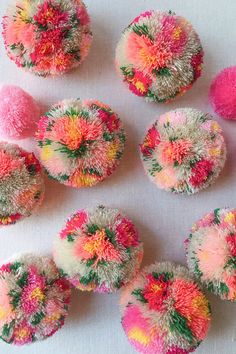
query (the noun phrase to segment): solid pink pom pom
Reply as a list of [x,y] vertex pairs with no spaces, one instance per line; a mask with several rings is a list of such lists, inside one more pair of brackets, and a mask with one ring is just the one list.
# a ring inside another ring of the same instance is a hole
[[0,88],[0,133],[2,137],[7,138],[18,139],[22,139],[33,135],[33,133],[36,127],[36,122],[39,118],[40,112],[39,106],[31,96],[19,87],[11,85],[5,85]]
[[215,112],[220,116],[225,119],[229,119],[236,120],[236,65],[225,69],[220,72],[213,81],[210,88],[209,96],[210,102]]

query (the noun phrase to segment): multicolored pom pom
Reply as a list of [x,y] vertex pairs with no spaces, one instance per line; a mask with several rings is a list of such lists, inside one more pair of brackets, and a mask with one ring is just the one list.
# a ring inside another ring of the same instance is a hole
[[63,74],[73,68],[78,67],[87,55],[91,44],[92,36],[90,28],[90,19],[83,1],[79,0],[15,0],[15,6],[10,7],[7,14],[3,19],[3,34],[6,50],[9,57],[12,60],[19,66],[37,75],[45,77]]
[[145,137],[143,142],[140,147],[141,151],[141,156],[145,170],[150,178],[159,188],[176,193],[185,193],[190,195],[210,186],[216,180],[224,166],[226,158],[226,147],[221,128],[217,122],[213,120],[211,116],[194,109],[187,108],[185,109],[179,109],[163,114],[151,127]]
[[30,344],[36,341],[41,340],[53,335],[56,331],[62,327],[68,312],[70,301],[71,290],[68,282],[61,277],[53,261],[47,257],[42,257],[28,254],[17,258],[13,261],[6,263],[0,267],[0,338],[7,343],[17,345],[21,345]]
[[209,97],[212,107],[217,114],[221,117],[225,119],[229,119],[236,120],[236,65],[225,69],[220,72],[215,78],[212,82],[209,93]]
[[206,215],[200,220],[193,225],[190,236],[186,241],[186,248],[187,260],[190,271],[202,282],[209,291],[221,297],[221,299],[226,300],[236,301],[236,209],[217,209]]
[[0,88],[0,135],[6,138],[18,139],[22,139],[33,135],[33,133],[36,128],[36,122],[39,118],[40,114],[40,110],[38,105],[34,99],[26,92],[19,87],[11,85],[5,85]]
[[100,206],[91,210],[80,210],[69,218],[64,228],[56,238],[54,244],[54,260],[64,276],[78,289],[106,293],[110,293],[115,291],[133,279],[139,269],[143,255],[143,245],[133,224],[127,217],[123,215],[117,210]]
[[125,332],[130,342],[138,352],[145,354],[187,354],[195,350],[206,336],[208,331],[211,319],[211,314],[209,304],[206,298],[185,267],[170,263],[156,263],[147,267],[138,275],[136,279],[123,290],[121,295],[122,325]]
[[79,188],[92,186],[110,176],[117,167],[123,154],[125,142],[125,135],[122,123],[118,117],[109,107],[98,101],[82,101],[78,99],[76,100],[64,100],[56,105],[39,121],[38,130],[36,137],[38,143],[41,161],[50,177],[68,186]]
[[30,216],[41,203],[44,196],[44,183],[41,166],[40,166],[39,162],[33,153],[29,153],[25,151],[18,146],[1,141],[0,146],[0,225],[6,225],[13,224],[22,218]]
[[117,47],[116,54],[116,65],[119,72],[124,81],[132,92],[138,96],[144,97],[146,101],[163,102],[167,102],[173,99],[177,96],[186,92],[201,75],[203,58],[203,49],[199,38],[192,26],[186,19],[171,12],[167,13],[163,13],[159,11],[148,11],[137,17],[124,31]]

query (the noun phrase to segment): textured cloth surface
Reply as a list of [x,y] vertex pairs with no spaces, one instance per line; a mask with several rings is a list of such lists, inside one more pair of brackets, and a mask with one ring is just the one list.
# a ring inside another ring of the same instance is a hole
[[[0,261],[4,261],[15,253],[37,251],[50,252],[54,235],[58,233],[65,223],[67,216],[76,210],[102,204],[120,209],[131,218],[137,227],[144,242],[144,265],[165,260],[186,264],[183,244],[193,223],[215,207],[236,207],[236,163],[235,159],[236,145],[236,122],[222,120],[214,115],[224,130],[228,149],[228,160],[221,176],[212,187],[194,196],[179,196],[164,192],[155,187],[144,174],[138,151],[138,146],[148,127],[155,118],[164,112],[181,107],[193,107],[213,114],[208,101],[208,92],[211,80],[224,67],[235,65],[236,42],[232,35],[236,29],[235,18],[236,4],[235,0],[164,0],[160,1],[152,0],[115,0],[86,0],[91,15],[94,40],[90,53],[86,61],[75,71],[57,79],[42,79],[18,69],[7,57],[1,41],[0,48],[0,82],[19,85],[44,104],[45,110],[61,99],[75,97],[98,99],[110,105],[123,121],[128,134],[127,147],[124,157],[118,169],[109,179],[90,189],[75,190],[55,182],[46,181],[46,195],[45,202],[35,215],[15,225],[0,230]],[[116,45],[122,30],[134,17],[143,11],[158,8],[164,11],[170,9],[185,17],[193,24],[201,39],[205,52],[205,67],[203,75],[189,92],[172,103],[167,105],[148,104],[128,91],[117,75],[113,65]],[[46,341],[21,350],[21,354],[114,354],[135,354],[134,349],[129,344],[121,327],[118,302],[119,294],[109,295],[80,293],[76,292],[73,296],[73,303],[68,320],[62,330]],[[234,304],[221,301],[210,294],[213,313],[212,326],[207,339],[195,353],[202,354],[235,354],[236,334],[235,326],[236,308]],[[0,343],[0,353],[17,354],[19,350]],[[0,16],[4,14],[7,5],[10,1],[0,1]],[[26,148],[34,145],[29,141],[20,144]]]

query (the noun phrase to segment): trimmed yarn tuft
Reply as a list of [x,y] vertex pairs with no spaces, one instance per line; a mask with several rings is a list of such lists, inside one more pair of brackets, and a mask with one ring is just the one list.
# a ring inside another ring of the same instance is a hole
[[211,84],[209,95],[210,102],[215,112],[222,118],[227,119],[236,120],[236,65],[225,69],[220,72],[214,79]]
[[178,109],[161,115],[148,130],[143,142],[140,146],[141,156],[145,170],[151,181],[157,185],[160,189],[175,193],[184,193],[190,195],[208,187],[216,180],[223,168],[226,160],[226,147],[221,127],[210,115],[194,109],[188,108],[184,109]]
[[130,343],[139,352],[145,354],[187,354],[194,351],[205,338],[209,328],[211,320],[211,313],[208,301],[193,278],[185,267],[171,263],[165,262],[158,263],[145,267],[137,277],[122,290],[121,295],[121,299],[122,325]]
[[47,257],[36,256],[31,254],[25,254],[15,259],[0,266],[0,338],[7,343],[20,346],[33,343],[51,336],[62,327],[68,314],[68,309],[70,302],[71,290],[68,282],[61,277],[54,263],[51,258]]
[[191,230],[191,233],[186,241],[186,251],[188,267],[195,276],[207,289],[209,291],[216,295],[220,296],[221,299],[226,300],[236,301],[236,209],[215,209],[214,211],[206,215],[194,224]]
[[203,59],[203,49],[199,38],[192,26],[186,19],[171,12],[167,13],[163,13],[159,11],[148,11],[139,16],[124,30],[116,50],[116,66],[119,73],[131,92],[141,97],[144,97],[146,101],[157,102],[167,102],[173,100],[176,96],[181,95],[191,88],[194,82],[201,76]]
[[4,142],[0,142],[0,221],[0,225],[7,225],[16,223],[19,220],[32,214],[36,210],[43,200],[44,196],[44,181],[41,166],[34,154],[27,152],[18,146]]
[[75,287],[81,290],[95,291],[102,293],[109,293],[114,292],[133,279],[140,267],[143,255],[143,245],[133,223],[126,216],[121,214],[118,210],[100,206],[90,210],[80,210],[70,217],[60,234],[55,238],[54,245],[54,260],[61,272],[71,283]]
[[29,94],[19,87],[12,85],[3,85],[0,89],[0,133],[4,138],[21,139],[29,137],[33,135],[36,128],[36,123],[40,116],[40,110],[38,105],[34,99]]
[[39,149],[40,159],[49,177],[50,177],[68,186],[79,188],[84,187],[90,187],[102,181],[113,173],[117,167],[123,154],[126,139],[122,122],[114,112],[107,105],[95,100],[82,101],[78,99],[71,99],[62,101],[54,106],[40,119],[36,136]]
[[92,35],[90,27],[90,19],[83,1],[79,0],[32,0],[28,1],[22,0],[15,0],[15,6],[10,6],[7,13],[3,18],[3,36],[6,50],[9,58],[15,62],[17,66],[43,77],[61,75],[74,68],[78,67],[88,54],[92,39]]

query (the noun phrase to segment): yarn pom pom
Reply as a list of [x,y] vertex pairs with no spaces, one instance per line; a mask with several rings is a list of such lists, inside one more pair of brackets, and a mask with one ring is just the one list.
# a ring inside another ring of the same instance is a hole
[[16,145],[1,142],[0,145],[0,219],[0,225],[6,225],[13,224],[24,217],[30,216],[41,203],[44,196],[44,182],[40,165],[34,154],[25,151]]
[[39,340],[42,340],[54,334],[57,330],[63,326],[66,317],[68,313],[68,308],[70,301],[71,290],[68,282],[61,277],[53,261],[47,257],[42,257],[28,254],[20,257],[0,267],[0,307],[1,311],[0,324],[0,338],[9,344],[20,345],[29,344]]
[[186,246],[187,260],[190,271],[202,282],[209,291],[221,297],[221,299],[226,300],[236,301],[236,209],[217,209],[206,215],[193,226],[189,237],[186,241]]
[[185,109],[178,109],[162,115],[149,129],[140,147],[141,151],[141,156],[145,170],[150,178],[159,188],[176,193],[185,193],[190,195],[210,186],[219,175],[224,166],[226,158],[226,148],[221,128],[216,121],[212,120],[211,116],[194,109],[187,108]]
[[122,290],[121,298],[122,324],[124,330],[130,342],[138,352],[145,354],[187,354],[194,351],[206,336],[208,331],[211,319],[210,307],[206,298],[185,267],[170,263],[156,263],[147,267],[139,274],[135,280]]
[[50,177],[68,186],[79,188],[82,187],[89,187],[94,185],[111,175],[118,165],[123,153],[125,140],[125,136],[121,121],[115,113],[107,106],[97,101],[82,101],[78,99],[76,100],[64,100],[53,107],[39,122],[36,138],[38,142],[41,161]]
[[229,119],[236,120],[236,65],[225,69],[218,74],[213,81],[210,88],[209,97],[212,107],[217,114],[221,117],[225,119]]
[[203,58],[203,51],[200,40],[197,34],[190,23],[185,19],[172,13],[163,13],[159,11],[150,11],[142,14],[133,21],[124,31],[117,47],[116,54],[116,66],[119,73],[131,91],[138,96],[144,97],[146,101],[165,102],[172,100],[177,96],[186,92],[201,75]]
[[15,0],[15,6],[11,6],[7,14],[3,19],[3,36],[7,53],[10,59],[14,61],[19,66],[37,75],[45,77],[63,74],[71,69],[80,65],[87,55],[91,44],[92,36],[90,28],[90,19],[85,6],[81,0],[33,0],[29,1],[21,0]]
[[143,245],[139,240],[138,234],[132,222],[125,216],[115,209],[111,209],[100,206],[91,210],[80,210],[69,218],[65,227],[56,238],[54,244],[54,260],[64,276],[78,289],[106,293],[110,293],[115,291],[131,280],[136,274],[139,269],[143,255]]
[[7,138],[18,139],[22,139],[28,137],[32,135],[36,127],[36,121],[39,119],[40,111],[39,107],[33,98],[27,93],[19,87],[10,85],[5,85],[0,88],[0,133],[3,137]]

